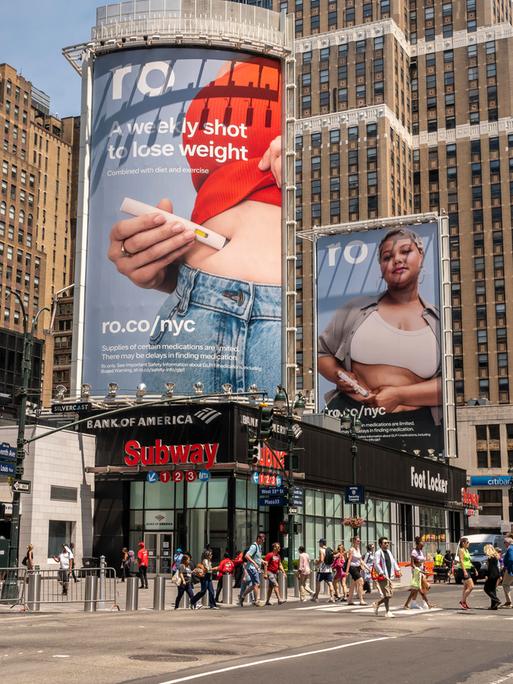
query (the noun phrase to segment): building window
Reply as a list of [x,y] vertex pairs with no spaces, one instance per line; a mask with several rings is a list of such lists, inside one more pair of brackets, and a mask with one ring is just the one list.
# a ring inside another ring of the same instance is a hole
[[49,520],[48,547],[48,557],[50,558],[60,553],[62,549],[62,544],[68,544],[71,542],[74,523],[67,521],[57,521]]

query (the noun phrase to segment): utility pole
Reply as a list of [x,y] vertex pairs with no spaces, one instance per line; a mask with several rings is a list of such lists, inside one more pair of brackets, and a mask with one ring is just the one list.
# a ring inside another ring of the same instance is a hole
[[[19,398],[17,443],[16,452],[15,479],[22,479],[24,472],[25,444],[26,410],[27,398],[30,385],[32,364],[33,337],[40,314],[44,311],[50,311],[47,307],[43,307],[38,310],[29,329],[29,323],[28,318],[21,295],[17,291],[9,290],[11,294],[17,299],[22,311],[23,321],[23,345],[21,369],[22,373],[21,386],[14,392]],[[12,569],[18,568],[19,546],[20,508],[20,499],[21,495],[20,491],[13,490],[11,527],[8,558],[7,566]],[[16,582],[17,578],[11,577],[11,582],[7,590],[8,595],[13,591],[17,591]]]

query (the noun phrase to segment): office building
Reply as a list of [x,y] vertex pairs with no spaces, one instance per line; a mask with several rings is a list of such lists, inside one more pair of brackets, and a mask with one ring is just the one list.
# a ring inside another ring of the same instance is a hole
[[[438,1],[392,0],[332,3],[325,0],[280,2],[275,8],[295,12],[297,71],[297,230],[382,217],[435,211],[449,215],[450,235],[456,402],[461,405],[471,398],[486,398],[496,405],[510,403],[512,330],[507,325],[513,299],[511,211],[513,160],[513,107],[510,60],[513,45],[512,4],[471,0]],[[310,243],[299,241],[298,266],[298,383],[306,389],[313,389],[313,300]]]

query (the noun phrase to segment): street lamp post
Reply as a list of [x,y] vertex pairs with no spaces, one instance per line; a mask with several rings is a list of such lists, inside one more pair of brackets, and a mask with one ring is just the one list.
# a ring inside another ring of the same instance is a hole
[[[353,415],[344,414],[341,419],[341,429],[349,433],[351,440],[352,473],[352,484],[357,486],[357,457],[358,449],[356,440],[362,427],[361,421]],[[352,503],[352,515],[355,519],[358,515],[357,503]]]
[[[25,443],[26,409],[28,390],[30,386],[34,334],[40,314],[44,311],[50,311],[47,307],[43,307],[38,310],[29,329],[28,317],[20,294],[13,290],[9,291],[19,302],[23,317],[23,347],[21,368],[22,372],[21,385],[18,389],[19,403],[15,474],[16,479],[22,478],[24,473]],[[8,561],[8,568],[16,568],[18,564],[20,512],[20,492],[13,490],[11,526]]]
[[294,587],[294,572],[293,568],[294,556],[294,515],[291,511],[293,503],[294,482],[293,459],[294,444],[297,438],[294,429],[294,415],[301,417],[304,411],[305,403],[301,394],[297,396],[293,408],[290,403],[287,391],[283,386],[279,385],[277,391],[273,404],[276,410],[282,413],[286,419],[287,423],[286,429],[287,445],[286,449],[287,459],[287,483],[288,495],[287,499],[288,505],[287,516],[288,541],[287,550],[287,583],[288,587]]

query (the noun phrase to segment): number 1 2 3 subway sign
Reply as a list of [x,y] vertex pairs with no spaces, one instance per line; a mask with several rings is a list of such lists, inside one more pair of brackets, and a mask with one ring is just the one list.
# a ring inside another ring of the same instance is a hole
[[166,444],[160,439],[155,439],[152,445],[143,445],[138,440],[132,439],[124,443],[124,462],[128,467],[147,466],[163,466],[167,465],[182,466],[200,466],[204,469],[209,469],[215,464],[219,448],[219,443]]

